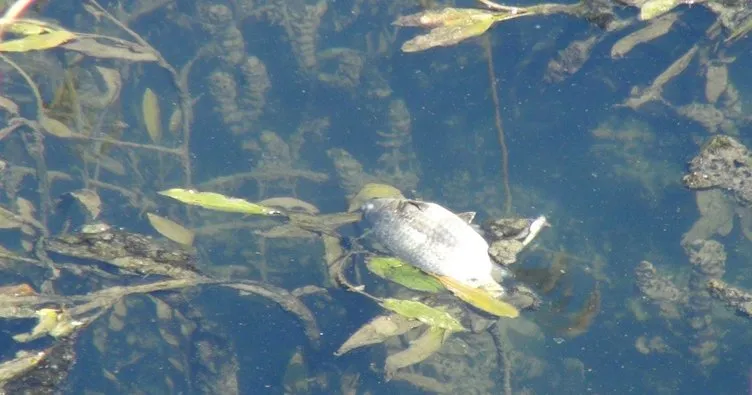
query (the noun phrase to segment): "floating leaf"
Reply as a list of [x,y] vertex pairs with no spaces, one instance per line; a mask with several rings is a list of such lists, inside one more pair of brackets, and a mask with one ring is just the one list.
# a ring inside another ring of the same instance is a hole
[[349,202],[348,212],[354,212],[360,209],[366,201],[377,198],[399,198],[403,199],[405,198],[399,189],[387,184],[367,183],[361,189]]
[[209,192],[199,192],[194,190],[177,188],[157,192],[161,195],[170,197],[186,204],[199,206],[203,208],[219,211],[240,213],[252,215],[281,215],[282,213],[278,210],[258,204],[252,203],[242,199],[229,197],[217,193]]
[[388,315],[382,315],[375,318],[365,324],[352,335],[345,342],[335,353],[336,357],[342,355],[354,349],[373,344],[381,343],[392,337],[403,334],[414,328],[424,324],[419,321],[405,317],[399,314],[390,314]]
[[39,121],[44,130],[50,134],[60,138],[70,138],[78,136],[73,132],[63,123],[55,119],[45,115],[43,115]]
[[473,306],[479,309],[499,317],[504,317],[515,318],[519,316],[519,310],[510,304],[496,298],[486,291],[480,288],[473,288],[458,282],[451,278],[443,276],[436,276],[437,279],[451,292],[460,299]]
[[394,282],[411,289],[419,291],[435,293],[443,290],[444,288],[440,282],[416,268],[396,258],[390,257],[370,257],[366,263],[369,270],[373,273],[381,277]]
[[404,43],[401,48],[403,52],[416,52],[425,50],[439,46],[450,46],[472,37],[478,36],[486,32],[495,22],[491,19],[486,20],[465,25],[433,28],[428,34],[420,35],[409,40]]
[[72,40],[77,36],[74,33],[63,30],[59,30],[37,35],[31,35],[21,38],[0,43],[0,52],[25,52],[39,50],[44,50],[54,48]]
[[142,114],[146,129],[153,143],[160,143],[162,133],[161,116],[161,112],[158,98],[154,92],[149,88],[147,88],[142,99]]
[[427,34],[418,36],[404,43],[401,51],[408,52],[416,52],[439,46],[450,46],[472,37],[478,36],[484,33],[495,23],[530,14],[526,8],[514,8],[514,13],[510,10],[498,11],[493,11],[477,9],[449,8],[438,10],[428,10],[419,13],[398,18],[393,24],[399,26],[417,26],[433,29]]
[[151,213],[147,213],[147,217],[151,225],[161,234],[171,240],[183,245],[192,246],[195,235],[194,232],[173,221]]
[[437,352],[442,346],[448,336],[451,332],[441,328],[433,327],[429,327],[421,336],[411,342],[409,347],[404,350],[388,356],[385,362],[385,371],[386,377],[390,377],[398,370],[421,362]]
[[42,21],[27,19],[18,19],[9,24],[4,26],[4,32],[24,36],[37,35],[57,30],[61,30]]
[[415,319],[428,325],[449,330],[455,332],[467,330],[462,326],[460,322],[447,312],[431,307],[418,301],[404,300],[390,298],[386,298],[379,303],[384,308],[402,315],[405,317]]
[[639,18],[644,21],[652,19],[658,16],[662,15],[671,10],[681,3],[681,0],[648,0],[640,6],[640,14]]
[[490,20],[492,21],[507,13],[498,13],[493,11],[470,8],[454,8],[448,7],[443,9],[433,10],[427,10],[415,14],[399,17],[393,24],[397,26],[411,26],[429,28],[433,28],[443,26],[454,26],[471,24],[475,22]]

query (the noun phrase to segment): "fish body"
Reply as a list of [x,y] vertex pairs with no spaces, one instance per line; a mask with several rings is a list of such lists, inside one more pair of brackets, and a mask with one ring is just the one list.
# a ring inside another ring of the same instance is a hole
[[438,276],[445,276],[470,287],[485,289],[495,296],[504,295],[503,287],[493,279],[491,273],[494,266],[488,254],[488,243],[468,222],[472,215],[463,214],[459,215],[435,203],[405,199],[387,198],[371,199],[362,206],[363,218],[370,229],[369,236],[382,245],[394,256],[428,273]]

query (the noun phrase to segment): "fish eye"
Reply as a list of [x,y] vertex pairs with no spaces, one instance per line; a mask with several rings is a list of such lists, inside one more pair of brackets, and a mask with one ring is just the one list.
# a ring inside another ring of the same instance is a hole
[[361,210],[366,211],[371,210],[375,207],[374,206],[373,202],[367,202],[362,205]]

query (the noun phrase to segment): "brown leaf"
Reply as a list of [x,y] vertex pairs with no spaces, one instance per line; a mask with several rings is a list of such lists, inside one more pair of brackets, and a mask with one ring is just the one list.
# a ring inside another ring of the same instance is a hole
[[389,378],[398,370],[418,363],[423,361],[438,351],[442,346],[449,332],[447,330],[435,327],[429,327],[420,337],[411,342],[410,346],[404,350],[388,356],[385,363],[385,368],[386,376]]
[[147,213],[147,217],[151,225],[161,234],[171,240],[183,245],[192,246],[195,235],[194,232],[173,221],[151,213]]
[[412,329],[423,324],[419,321],[406,318],[398,314],[389,314],[376,317],[361,327],[352,335],[345,342],[335,353],[336,356],[342,355],[356,348],[381,343],[392,337],[403,334]]

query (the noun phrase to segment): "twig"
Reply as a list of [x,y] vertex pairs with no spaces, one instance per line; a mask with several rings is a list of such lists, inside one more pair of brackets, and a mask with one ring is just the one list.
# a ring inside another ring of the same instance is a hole
[[92,137],[81,135],[80,137],[78,136],[72,138],[76,139],[85,140],[105,143],[117,146],[121,146],[133,148],[137,148],[146,150],[150,150],[158,152],[180,156],[184,155],[182,149],[170,148],[155,145],[136,143],[116,140],[108,138]]
[[494,342],[503,376],[504,395],[512,395],[511,376],[511,361],[509,357],[504,337],[501,332],[501,326],[497,321],[497,324],[488,328]]
[[512,210],[512,197],[509,179],[509,167],[508,150],[502,124],[501,108],[498,93],[497,81],[494,72],[494,66],[490,39],[487,34],[482,42],[485,49],[488,69],[488,74],[490,82],[492,98],[494,104],[495,118],[495,124],[498,139],[501,150],[502,162],[502,171],[504,191],[505,195],[504,210],[505,214],[511,214]]

